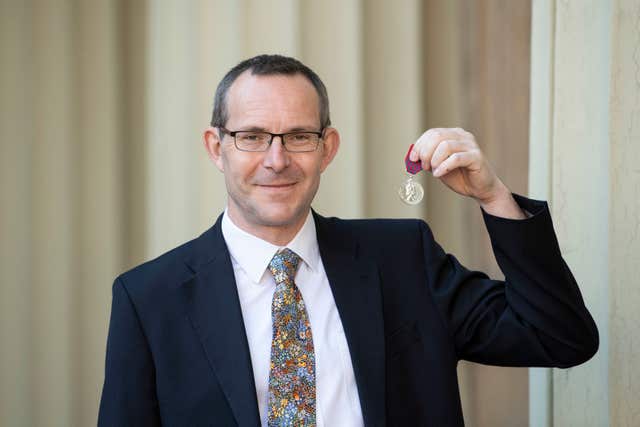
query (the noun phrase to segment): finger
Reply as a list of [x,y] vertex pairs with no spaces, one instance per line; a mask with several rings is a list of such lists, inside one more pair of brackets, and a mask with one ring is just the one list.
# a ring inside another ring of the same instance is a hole
[[431,131],[440,135],[446,139],[459,139],[460,136],[466,136],[467,132],[460,128],[432,128]]
[[[421,153],[425,153],[424,147],[430,143],[430,141],[439,141],[442,137],[449,136],[450,131],[445,135],[446,128],[430,128],[420,136],[414,145],[414,147],[410,156],[410,160],[415,162],[421,160]],[[450,135],[451,137],[455,137],[455,135]]]
[[431,157],[437,145],[444,140],[460,140],[462,135],[471,140],[474,141],[473,135],[460,128],[431,128],[422,134],[415,144],[409,158],[412,162],[421,161],[425,170],[431,170]]
[[412,161],[421,161],[423,169],[428,171],[431,170],[430,165],[430,159],[435,149],[440,142],[448,136],[454,136],[449,132],[445,132],[441,129],[430,129],[424,133],[414,145],[413,153],[414,153]]
[[421,151],[429,138],[435,133],[435,129],[429,129],[423,133],[417,140],[414,144],[413,148],[410,154],[409,158],[412,162],[416,162],[420,160],[420,155]]
[[479,151],[474,150],[470,151],[466,151],[454,153],[450,156],[445,161],[440,164],[433,174],[434,177],[441,177],[458,168],[467,167],[472,165],[480,159]]
[[444,140],[439,143],[431,157],[430,164],[431,169],[434,170],[453,153],[464,151],[469,151],[475,148],[471,141],[467,140]]
[[466,139],[471,139],[475,140],[475,139],[474,135],[470,132],[469,132],[462,128],[458,127],[454,128],[451,128],[450,130],[458,135],[463,137]]

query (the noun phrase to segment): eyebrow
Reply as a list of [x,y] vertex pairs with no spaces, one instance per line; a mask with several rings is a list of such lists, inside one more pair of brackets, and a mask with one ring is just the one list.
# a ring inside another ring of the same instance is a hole
[[[316,127],[315,126],[311,127],[296,126],[291,128],[290,128],[283,133],[286,133],[302,131],[317,131]],[[238,129],[238,131],[242,131],[263,132],[270,132],[270,131],[263,127],[257,126],[249,126],[245,128]]]

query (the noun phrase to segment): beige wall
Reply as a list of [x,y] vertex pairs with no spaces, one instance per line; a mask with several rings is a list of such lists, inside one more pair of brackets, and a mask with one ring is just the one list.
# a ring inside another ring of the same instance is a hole
[[[462,126],[474,133],[479,143],[499,175],[513,192],[527,195],[529,99],[529,82],[530,2],[490,0],[475,2],[441,0],[426,2],[422,18],[425,24],[424,77],[425,127]],[[468,426],[525,426],[528,418],[528,377],[526,369],[492,367],[462,362],[459,369],[465,421]],[[436,237],[448,251],[452,252],[468,267],[483,270],[495,277],[503,277],[493,256],[480,211],[474,201],[460,197],[435,180],[429,180],[426,218],[432,227]]]
[[640,55],[640,1],[621,0],[613,3],[611,42],[610,92],[609,101],[609,180],[611,192],[609,198],[609,294],[609,362],[607,366],[610,420],[613,426],[635,426],[640,424],[640,363],[640,313],[640,290],[638,286],[640,250]]
[[[640,294],[637,286],[640,218],[640,180],[638,176],[640,122],[640,84],[638,72],[640,1],[591,1],[586,3],[546,1],[534,3],[532,54],[532,120],[538,127],[531,129],[531,159],[530,178],[532,192],[549,198],[561,248],[583,291],[586,303],[592,312],[599,328],[601,343],[599,353],[585,365],[567,370],[554,370],[551,375],[541,372],[532,372],[531,406],[545,410],[532,413],[531,426],[635,426],[640,425],[638,350],[640,342],[640,322],[637,310]],[[549,167],[536,168],[534,162],[550,162]]]
[[81,3],[42,1],[26,2],[1,2],[2,60],[1,187],[2,213],[0,221],[1,233],[0,346],[0,417],[5,425],[73,425],[75,420],[95,418],[95,402],[102,376],[107,317],[104,309],[110,298],[109,282],[123,263],[122,243],[123,213],[119,107],[121,103],[116,24],[118,18],[115,6],[106,2]]

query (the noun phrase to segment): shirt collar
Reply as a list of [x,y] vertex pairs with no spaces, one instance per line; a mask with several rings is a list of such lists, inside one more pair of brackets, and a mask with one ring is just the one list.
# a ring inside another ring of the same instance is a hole
[[[232,258],[254,283],[260,283],[263,276],[271,260],[278,250],[283,248],[265,241],[239,228],[230,218],[226,209],[222,219],[222,233]],[[309,211],[306,221],[293,239],[285,246],[295,252],[312,271],[318,271],[320,258],[315,225],[311,211]]]

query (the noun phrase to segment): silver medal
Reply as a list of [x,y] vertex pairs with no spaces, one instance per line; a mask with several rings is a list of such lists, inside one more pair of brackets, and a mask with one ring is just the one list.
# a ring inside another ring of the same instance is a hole
[[410,173],[407,173],[407,177],[398,189],[398,193],[401,200],[406,203],[410,205],[414,205],[420,202],[424,195],[424,190],[421,184],[414,180],[414,175]]

